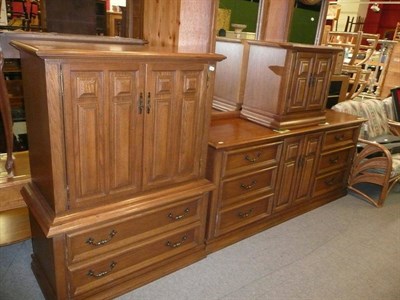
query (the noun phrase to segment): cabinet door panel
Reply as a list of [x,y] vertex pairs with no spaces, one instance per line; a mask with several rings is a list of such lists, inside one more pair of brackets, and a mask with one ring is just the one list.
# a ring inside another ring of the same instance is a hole
[[203,106],[201,103],[204,98],[203,78],[204,73],[202,64],[193,70],[184,70],[181,74],[181,81],[183,85],[180,87],[182,92],[182,103],[179,129],[180,128],[178,149],[179,151],[177,176],[181,179],[186,178],[186,179],[195,178],[198,176],[201,144],[201,138],[197,138],[200,128],[202,122],[200,117],[202,113],[199,108]]
[[71,208],[86,205],[95,205],[101,201],[110,199],[117,193],[134,193],[140,188],[141,148],[141,142],[143,119],[137,110],[138,95],[143,86],[143,80],[140,75],[141,70],[139,64],[131,64],[128,69],[125,65],[114,65],[110,71],[110,67],[81,64],[63,65],[64,86],[69,87],[64,90],[64,120],[66,128],[65,141],[66,139],[67,172],[69,191],[69,204]]
[[314,53],[303,53],[299,52],[301,53],[297,53],[295,60],[296,61],[293,72],[292,82],[290,86],[290,92],[289,96],[290,98],[288,102],[287,112],[292,112],[301,111],[306,109],[309,95],[308,96],[308,91],[310,83],[310,76],[312,69],[314,57]]
[[141,175],[138,171],[141,167],[142,145],[142,134],[143,120],[138,109],[136,101],[140,97],[139,92],[141,88],[140,83],[139,70],[133,71],[114,71],[110,72],[110,130],[109,134],[110,140],[110,188],[111,192],[115,192],[127,190],[134,192],[140,188],[141,182]]
[[298,168],[298,162],[300,158],[301,148],[301,143],[302,139],[298,137],[290,138],[285,141],[283,155],[283,161],[281,162],[279,174],[279,195],[275,199],[273,211],[278,211],[286,208],[290,206],[291,202],[291,196],[293,193],[294,186],[296,182],[296,175]]
[[71,90],[66,92],[68,96],[64,102],[66,115],[65,116],[65,121],[69,130],[67,133],[67,146],[70,150],[71,159],[67,160],[69,164],[69,171],[70,194],[77,202],[82,201],[87,201],[96,197],[100,197],[106,193],[106,187],[103,174],[105,165],[105,158],[104,113],[104,72],[100,71],[78,71],[70,71],[71,85]]
[[311,87],[309,95],[309,100],[308,104],[307,109],[322,109],[325,107],[328,91],[327,85],[329,84],[332,61],[332,56],[329,54],[317,54],[314,63],[312,78],[311,83]]
[[311,198],[310,197],[315,177],[316,171],[317,162],[321,145],[322,137],[322,133],[316,133],[318,134],[308,135],[304,138],[303,154],[300,160],[300,168],[298,172],[298,179],[296,183],[296,192],[294,202],[299,202],[304,201]]
[[176,91],[177,71],[166,68],[165,70],[148,68],[146,87],[145,107],[144,152],[144,179],[144,189],[149,188],[150,186],[166,182],[172,181],[176,159],[173,144],[176,128],[176,120],[174,112],[174,102],[176,98]]
[[155,64],[148,66],[147,72],[146,95],[145,123],[144,157],[144,184],[143,189],[149,189],[153,187],[196,178],[199,174],[202,136],[198,136],[204,121],[201,116],[205,113],[201,108],[203,105],[205,89],[204,83],[205,69],[204,65],[168,64]]

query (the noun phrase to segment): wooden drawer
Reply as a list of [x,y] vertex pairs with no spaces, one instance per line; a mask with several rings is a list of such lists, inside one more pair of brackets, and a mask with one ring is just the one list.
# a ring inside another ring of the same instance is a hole
[[344,174],[343,170],[338,170],[338,171],[324,175],[324,176],[317,177],[317,179],[314,186],[313,197],[316,197],[321,195],[327,193],[334,191],[339,191],[347,187],[347,174]]
[[228,210],[221,212],[219,220],[219,224],[217,224],[216,235],[217,236],[236,229],[245,225],[256,221],[266,217],[271,214],[272,204],[272,195],[258,197],[248,202],[243,205],[238,205]]
[[237,150],[224,152],[224,156],[223,177],[238,173],[239,172],[253,168],[261,168],[267,166],[276,164],[279,160],[281,153],[282,142],[278,142],[265,145],[255,146]]
[[204,247],[204,233],[200,226],[196,226],[192,225],[191,227],[185,227],[163,235],[158,235],[134,245],[130,248],[121,253],[113,255],[103,255],[84,264],[74,265],[68,267],[71,287],[71,296],[76,296],[94,289],[99,293],[104,290],[123,281],[133,273],[184,252],[187,252],[194,248]]
[[331,149],[345,146],[350,144],[354,144],[357,138],[357,128],[347,128],[343,129],[331,131],[326,132],[322,150],[325,151]]
[[[202,198],[198,197],[184,202],[174,206],[170,206],[163,209],[159,208],[154,209],[133,217],[115,221],[104,226],[91,230],[67,235],[67,241],[69,257],[69,262],[73,263],[90,258],[126,245],[147,237],[152,234],[158,234],[170,230],[176,226],[180,226],[200,219],[202,212]],[[155,233],[148,233],[153,230]]]
[[226,180],[222,181],[220,189],[222,191],[221,195],[222,203],[222,207],[225,207],[239,201],[245,197],[248,197],[256,193],[270,193],[274,191],[277,171],[277,167],[275,166],[269,168],[247,173],[243,175],[230,178]]
[[334,151],[327,152],[322,154],[320,158],[318,170],[318,174],[320,174],[339,169],[344,170],[342,169],[347,169],[349,162],[352,158],[350,157],[353,153],[354,147],[351,146],[346,148]]

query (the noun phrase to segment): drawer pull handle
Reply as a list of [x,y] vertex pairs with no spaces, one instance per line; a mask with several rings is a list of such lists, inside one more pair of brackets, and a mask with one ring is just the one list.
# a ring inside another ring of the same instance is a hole
[[335,135],[335,140],[339,141],[343,141],[344,137],[344,134],[340,134],[342,135]]
[[242,183],[240,186],[241,188],[247,190],[251,189],[256,185],[257,181],[255,180],[250,183],[252,184],[247,185]]
[[261,154],[263,153],[259,152],[255,155],[257,156],[251,157],[248,155],[245,156],[245,160],[246,160],[252,163],[257,162],[261,156]]
[[334,158],[330,158],[329,161],[331,164],[336,164],[338,162],[339,158],[340,157],[336,157]]
[[180,215],[174,216],[174,214],[173,213],[169,213],[168,216],[168,218],[175,220],[179,220],[186,216],[186,214],[188,214],[190,210],[191,209],[187,208],[184,211],[184,213]]
[[250,211],[244,212],[240,212],[239,211],[238,216],[242,218],[246,218],[250,216],[251,213],[252,215],[253,209],[248,210]]
[[184,235],[181,240],[180,242],[174,243],[173,243],[169,241],[167,241],[166,246],[170,247],[171,248],[176,248],[181,246],[187,239],[188,238],[187,235]]
[[89,237],[86,242],[87,244],[95,246],[100,246],[105,244],[111,241],[112,239],[117,233],[115,230],[112,230],[109,235],[109,239],[100,240],[99,242],[95,242],[95,240],[93,238]]
[[335,185],[334,184],[335,182],[335,178],[329,178],[331,179],[325,180],[325,184],[329,186]]
[[92,270],[89,270],[87,274],[90,277],[100,278],[108,274],[113,270],[117,263],[113,261],[112,261],[110,265],[109,270],[105,271],[95,274],[96,273]]

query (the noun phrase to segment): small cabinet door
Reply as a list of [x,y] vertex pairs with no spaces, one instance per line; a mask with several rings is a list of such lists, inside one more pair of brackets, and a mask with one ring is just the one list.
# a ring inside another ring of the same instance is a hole
[[200,169],[200,158],[202,150],[202,127],[204,123],[204,105],[206,89],[205,85],[207,72],[206,65],[198,64],[180,64],[152,64],[147,66],[147,73],[145,97],[144,128],[144,141],[143,160],[144,164],[143,189],[149,189],[153,187],[175,182],[180,182],[198,177]]
[[277,197],[275,199],[273,209],[275,211],[279,211],[289,207],[291,203],[292,194],[294,189],[293,188],[296,184],[296,175],[298,171],[298,167],[301,156],[301,151],[302,137],[294,137],[292,138],[287,138],[284,143],[283,155],[283,159],[279,167],[278,177],[279,185],[278,183],[279,188],[277,189],[278,193]]
[[320,53],[315,55],[315,57],[312,74],[309,93],[308,97],[307,110],[319,110],[324,109],[328,94],[328,85],[330,82],[330,77],[332,65],[332,54],[324,54]]
[[64,120],[67,175],[69,194],[69,208],[95,204],[116,194],[134,193],[141,189],[141,179],[143,118],[138,112],[138,100],[144,84],[141,67],[139,64],[104,64],[100,65],[86,64],[62,64]]
[[317,133],[315,134],[310,134],[303,137],[301,136],[286,139],[284,145],[283,160],[279,168],[278,181],[279,179],[279,193],[275,200],[273,211],[280,211],[290,207],[295,204],[306,200],[310,198],[313,186],[315,180],[316,168],[322,140],[322,133]]
[[289,98],[287,102],[287,112],[297,112],[309,110],[319,110],[324,109],[327,95],[327,88],[332,62],[332,54],[318,54],[310,52],[299,52],[295,54],[293,71],[292,72],[293,76],[289,85]]
[[315,179],[317,162],[321,146],[322,137],[322,133],[318,133],[316,134],[308,135],[304,138],[303,143],[302,155],[300,158],[299,163],[298,178],[295,187],[293,202],[301,202],[310,199],[313,186]]

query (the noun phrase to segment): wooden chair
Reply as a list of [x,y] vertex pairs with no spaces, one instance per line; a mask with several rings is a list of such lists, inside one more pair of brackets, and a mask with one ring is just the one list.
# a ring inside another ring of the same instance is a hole
[[12,159],[13,143],[12,118],[10,103],[8,95],[7,88],[3,72],[2,71],[4,63],[3,53],[0,50],[0,68],[1,72],[0,77],[0,107],[1,115],[4,126],[4,131],[6,143],[7,155],[5,166],[8,176],[13,176],[13,157]]
[[363,92],[368,85],[369,83],[369,79],[372,71],[363,69],[362,70],[361,66],[353,66],[343,65],[342,70],[342,74],[347,75],[349,78],[349,85],[350,87],[346,94],[346,99],[348,100],[353,99],[358,96],[362,92]]
[[[353,17],[347,16],[346,24],[345,27],[344,31],[349,32],[355,32],[362,31],[365,21],[364,23],[364,18],[360,17],[362,16],[357,16],[356,20],[353,19],[355,19],[354,15]],[[353,27],[354,24],[354,29]]]
[[345,57],[344,64],[349,65],[361,65],[365,63],[371,57],[375,50],[379,40],[379,34],[371,34],[365,33],[361,31],[355,32],[342,32],[332,31],[328,33],[327,40],[326,44],[343,48],[345,52]]
[[[361,150],[357,153],[352,166],[348,182],[348,189],[360,195],[375,206],[380,207],[384,204],[387,194],[400,179],[400,153],[395,152],[400,148],[400,136],[393,135],[390,126],[395,126],[400,129],[400,123],[388,120],[383,101],[375,99],[369,99],[360,101],[349,100],[339,103],[332,107],[333,110],[352,114],[360,117],[366,119],[360,134],[358,142]],[[365,189],[365,185],[372,185],[381,187],[378,196],[369,194],[368,189]]]

